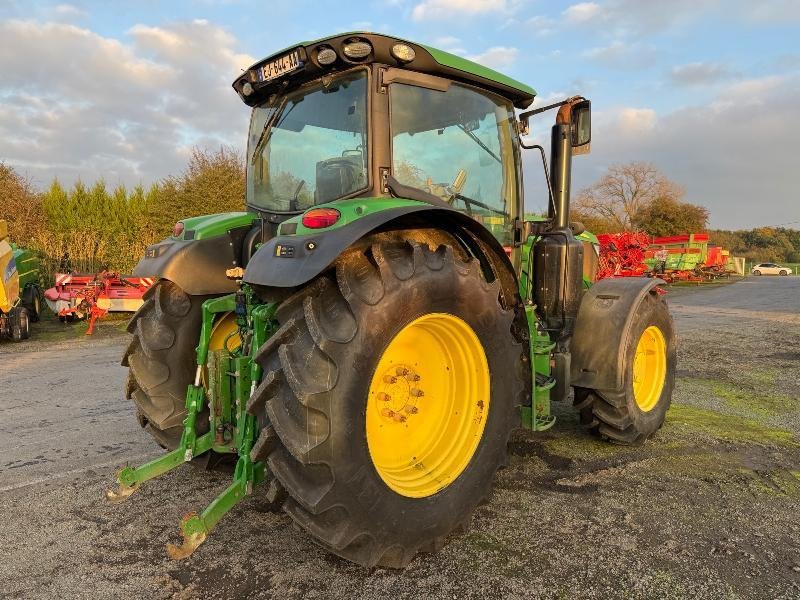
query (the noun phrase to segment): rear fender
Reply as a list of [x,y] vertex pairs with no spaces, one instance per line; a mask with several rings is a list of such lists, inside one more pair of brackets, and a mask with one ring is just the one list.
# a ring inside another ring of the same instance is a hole
[[[349,220],[344,226],[286,235],[284,231],[295,229],[294,219],[282,224],[279,235],[263,244],[248,263],[244,277],[246,283],[257,286],[281,288],[291,288],[303,285],[332,266],[341,253],[359,240],[377,230],[423,227],[439,228],[452,232],[492,274],[488,279],[500,278],[504,290],[511,296],[518,297],[515,272],[501,244],[478,222],[458,211],[421,202],[386,199],[389,207],[372,211],[359,218]],[[366,207],[375,208],[380,199],[359,200],[362,204],[355,209]],[[349,208],[349,204],[337,203],[330,205],[344,212]]]
[[571,386],[605,390],[619,390],[623,387],[624,367],[624,342],[627,338],[636,309],[648,293],[656,293],[655,287],[664,283],[661,279],[625,277],[604,279],[597,282],[584,294],[579,309],[570,347],[571,356],[570,373]]
[[146,248],[144,256],[135,267],[132,274],[136,276],[169,279],[191,295],[202,295],[232,293],[238,289],[235,281],[227,278],[226,271],[241,265],[243,240],[258,217],[253,213],[227,213],[186,219],[184,232],[178,237],[173,236]]

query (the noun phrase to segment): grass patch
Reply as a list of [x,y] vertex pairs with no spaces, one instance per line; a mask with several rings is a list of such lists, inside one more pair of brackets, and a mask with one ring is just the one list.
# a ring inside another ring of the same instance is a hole
[[715,439],[738,443],[752,443],[766,445],[775,445],[793,447],[800,447],[800,443],[792,432],[768,427],[754,420],[744,418],[737,416],[723,414],[680,403],[673,403],[667,415],[667,424],[671,427],[683,425],[693,430],[701,432]]
[[556,437],[544,440],[542,444],[547,451],[558,456],[575,460],[583,460],[601,457],[611,457],[630,452],[632,447],[612,444],[586,433],[572,435],[567,433],[561,433]]
[[[746,410],[765,416],[773,416],[797,410],[798,401],[785,394],[771,392],[767,393],[751,391],[739,388],[727,382],[715,381],[710,381],[710,386],[714,394],[732,408]],[[773,373],[773,382],[775,377]]]

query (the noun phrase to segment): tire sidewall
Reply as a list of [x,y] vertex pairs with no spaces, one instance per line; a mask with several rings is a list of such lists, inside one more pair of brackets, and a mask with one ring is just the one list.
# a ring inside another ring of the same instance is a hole
[[[673,323],[665,301],[651,292],[643,300],[638,307],[629,331],[626,344],[624,387],[628,411],[633,420],[636,430],[643,434],[650,435],[662,426],[671,402],[676,362],[676,338]],[[667,360],[664,385],[658,400],[654,407],[648,411],[643,411],[636,402],[633,387],[633,367],[637,346],[642,333],[650,326],[657,326],[663,334],[666,346]]]

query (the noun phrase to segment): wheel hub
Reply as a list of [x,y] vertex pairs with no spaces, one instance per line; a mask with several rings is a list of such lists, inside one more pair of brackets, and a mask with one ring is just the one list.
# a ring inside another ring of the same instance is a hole
[[381,356],[373,375],[368,393],[366,415],[366,435],[371,458],[378,474],[389,487],[401,495],[418,498],[432,495],[452,483],[468,465],[480,441],[488,414],[490,395],[490,382],[488,365],[482,344],[470,326],[460,318],[445,313],[430,313],[409,323],[391,340]]

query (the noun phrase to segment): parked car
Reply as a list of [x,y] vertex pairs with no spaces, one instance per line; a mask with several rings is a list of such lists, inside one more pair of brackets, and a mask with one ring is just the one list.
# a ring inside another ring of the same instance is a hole
[[754,275],[778,275],[785,276],[791,274],[792,272],[791,268],[772,263],[760,263],[753,266],[750,272]]

